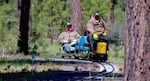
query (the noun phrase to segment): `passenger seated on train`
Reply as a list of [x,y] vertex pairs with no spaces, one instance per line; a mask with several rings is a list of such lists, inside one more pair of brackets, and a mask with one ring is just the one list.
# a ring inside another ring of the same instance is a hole
[[90,42],[93,54],[93,57],[92,57],[94,61],[100,61],[104,62],[107,61],[108,57],[109,48],[108,45],[110,41],[110,38],[104,30],[104,25],[103,24],[95,23],[94,26],[94,33],[88,35],[89,42]]
[[58,39],[62,47],[61,49],[62,49],[67,53],[74,52],[75,50],[75,45],[77,41],[77,39],[81,36],[75,31],[73,31],[72,26],[72,24],[71,23],[67,23],[66,27],[64,32],[63,32],[59,35]]

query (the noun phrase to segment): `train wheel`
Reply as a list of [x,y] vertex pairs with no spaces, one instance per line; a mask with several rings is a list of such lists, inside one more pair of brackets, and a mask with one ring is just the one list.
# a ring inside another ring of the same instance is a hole
[[82,57],[82,60],[86,60],[86,57]]
[[60,56],[63,58],[64,58],[64,56]]
[[72,56],[69,56],[69,60],[71,57]]
[[74,56],[75,59],[79,59],[79,57],[78,56]]
[[98,55],[93,55],[92,60],[92,61],[97,62],[98,62]]
[[88,58],[91,62],[93,59],[93,55],[91,54],[89,54]]

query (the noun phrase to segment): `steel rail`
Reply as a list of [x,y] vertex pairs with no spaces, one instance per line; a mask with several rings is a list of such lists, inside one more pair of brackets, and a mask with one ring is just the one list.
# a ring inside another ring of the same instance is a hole
[[80,81],[84,80],[82,81],[87,80],[99,80],[113,73],[113,72],[117,72],[118,70],[118,69],[114,64],[106,62],[97,62],[82,60],[74,59],[70,59],[60,58],[62,59],[58,58],[49,58],[49,60],[56,61],[70,62],[83,63],[87,63],[97,65],[99,68],[99,72],[97,72],[93,74],[91,73],[93,73],[90,68],[89,73],[89,77],[84,77],[81,79],[78,80]]
[[116,67],[112,64],[107,62],[105,63],[99,62],[101,63],[97,62],[93,62],[93,64],[97,64],[100,68],[104,68],[104,70],[93,75],[88,77],[84,77],[78,81],[91,80],[99,80],[113,73],[113,72],[117,72],[118,68]]

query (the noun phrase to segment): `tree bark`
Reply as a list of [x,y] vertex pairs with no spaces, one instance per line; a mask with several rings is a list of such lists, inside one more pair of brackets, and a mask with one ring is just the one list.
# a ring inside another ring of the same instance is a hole
[[70,12],[71,18],[71,22],[73,26],[73,29],[79,33],[81,35],[83,31],[82,24],[82,19],[81,15],[82,17],[81,10],[81,1],[79,0],[70,0]]
[[28,54],[28,38],[29,24],[29,20],[30,6],[30,0],[18,0],[18,4],[19,18],[19,28],[20,34],[18,42],[19,52],[23,52],[24,54]]
[[114,17],[115,19],[114,12],[114,5],[113,3],[110,11],[110,19],[111,23],[114,23]]
[[125,35],[125,71],[124,69],[125,74],[124,81],[150,81],[150,12],[148,11],[150,8],[150,0],[126,0],[126,18]]
[[29,26],[28,35],[28,39],[31,39],[32,37],[32,17],[30,12],[29,14]]

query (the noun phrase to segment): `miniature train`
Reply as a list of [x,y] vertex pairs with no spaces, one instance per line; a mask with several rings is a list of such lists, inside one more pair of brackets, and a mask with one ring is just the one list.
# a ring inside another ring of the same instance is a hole
[[72,45],[74,48],[73,50],[69,48],[69,45],[68,48],[66,44],[65,48],[62,44],[60,47],[60,53],[62,58],[68,57],[70,58],[74,57],[76,59],[81,59],[93,61],[98,61],[103,62],[107,61],[108,57],[109,48],[108,45],[109,47],[109,42],[110,38],[106,36],[99,36],[97,40],[94,40],[90,39],[86,36],[82,36],[74,43],[76,44]]

